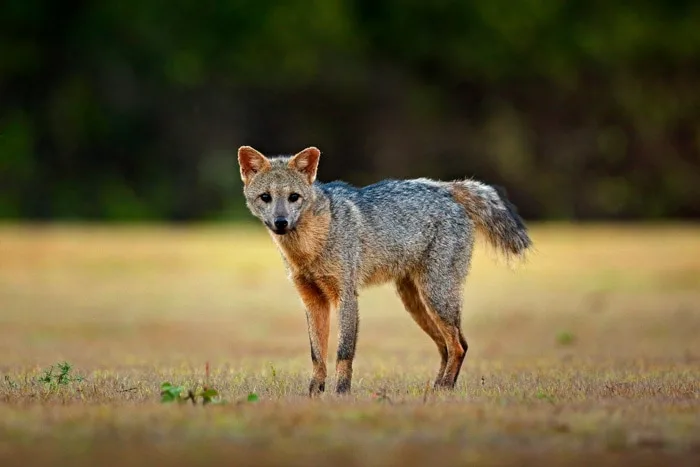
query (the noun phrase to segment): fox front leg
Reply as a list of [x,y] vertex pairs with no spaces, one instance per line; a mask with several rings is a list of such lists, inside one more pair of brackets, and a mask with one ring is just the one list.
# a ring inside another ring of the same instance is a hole
[[337,384],[336,391],[339,394],[345,394],[349,393],[351,389],[352,373],[352,366],[355,353],[358,332],[359,320],[359,316],[357,294],[356,289],[343,294],[338,309],[338,322],[339,334],[336,367]]
[[325,391],[325,382],[327,374],[326,366],[329,329],[329,316],[330,312],[329,308],[311,310],[307,309],[307,317],[311,357],[313,368],[313,372],[309,386],[309,396],[312,397],[319,395]]
[[309,396],[314,397],[324,392],[327,373],[326,369],[330,318],[330,303],[324,295],[318,285],[303,278],[294,278],[294,283],[306,308],[306,314],[313,372],[309,387]]

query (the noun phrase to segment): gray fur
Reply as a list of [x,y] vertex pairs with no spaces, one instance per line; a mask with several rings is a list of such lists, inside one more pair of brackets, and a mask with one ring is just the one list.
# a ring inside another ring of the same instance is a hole
[[[531,244],[524,225],[511,204],[492,187],[475,181],[444,182],[430,179],[388,180],[360,188],[341,182],[323,183],[316,181],[310,184],[297,172],[289,168],[290,157],[269,159],[271,169],[254,177],[244,190],[249,209],[268,226],[281,211],[290,217],[290,225],[296,226],[303,217],[330,213],[325,243],[311,266],[295,269],[289,263],[283,242],[293,242],[300,233],[293,228],[283,239],[273,235],[279,247],[291,278],[302,274],[307,281],[320,281],[338,269],[340,294],[338,306],[339,338],[337,361],[348,365],[349,371],[339,376],[337,391],[350,391],[351,369],[356,347],[359,319],[357,296],[359,289],[393,281],[404,304],[419,324],[436,342],[443,361],[434,385],[449,388],[454,386],[468,347],[460,328],[463,283],[469,271],[477,226],[486,231],[488,239],[503,252],[520,256]],[[265,204],[258,200],[262,191],[272,193],[273,202]],[[291,192],[301,193],[302,201],[291,204],[286,200]],[[454,192],[460,191],[469,201],[466,206]],[[312,338],[312,355],[315,360],[319,354]],[[312,381],[311,387],[317,387],[326,381]],[[321,363],[325,376],[325,361]]]

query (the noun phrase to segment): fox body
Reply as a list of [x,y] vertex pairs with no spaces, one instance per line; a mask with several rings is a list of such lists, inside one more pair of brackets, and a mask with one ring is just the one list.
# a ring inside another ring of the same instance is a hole
[[467,350],[467,342],[461,330],[462,289],[468,272],[477,230],[481,231],[491,243],[506,255],[521,256],[532,245],[526,229],[512,204],[493,187],[472,180],[445,182],[427,179],[387,180],[360,188],[341,182],[321,183],[315,180],[321,151],[311,146],[293,156],[268,158],[251,147],[244,146],[239,149],[238,156],[246,203],[251,212],[265,224],[281,253],[290,278],[294,284],[306,309],[313,371],[308,393],[313,396],[325,390],[330,313],[331,309],[337,310],[339,335],[336,364],[336,392],[345,393],[351,390],[352,369],[359,327],[358,292],[364,286],[393,283],[405,308],[416,322],[435,343],[442,358],[434,386],[440,388],[454,388]]

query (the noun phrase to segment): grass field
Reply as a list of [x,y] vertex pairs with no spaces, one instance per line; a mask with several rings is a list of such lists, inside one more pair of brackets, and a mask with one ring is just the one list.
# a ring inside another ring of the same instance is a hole
[[[0,465],[205,465],[463,465],[700,465],[700,226],[609,227],[534,226],[531,230],[537,249],[528,262],[511,269],[480,244],[465,291],[463,328],[470,347],[455,393],[446,395],[425,391],[440,362],[433,342],[412,322],[389,285],[364,291],[360,298],[361,323],[352,397],[340,399],[331,391],[313,402],[306,397],[311,366],[304,312],[270,240],[258,225],[246,228],[82,227],[0,227]],[[160,404],[160,383],[167,381],[193,389],[208,383],[228,403],[203,406]],[[49,367],[64,360],[85,380],[52,385],[38,381]],[[336,342],[332,327],[331,356]]]

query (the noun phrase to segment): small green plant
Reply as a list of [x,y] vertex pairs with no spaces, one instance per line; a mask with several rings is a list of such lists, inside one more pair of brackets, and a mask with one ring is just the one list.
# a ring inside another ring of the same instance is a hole
[[556,337],[557,342],[561,345],[565,345],[564,346],[573,344],[575,340],[575,337],[573,333],[567,331],[563,331],[559,333],[558,333]]
[[197,401],[200,400],[202,405],[215,404],[223,404],[224,400],[220,396],[218,391],[209,387],[210,373],[210,365],[208,361],[205,364],[205,382],[201,389],[189,390],[185,391],[184,386],[176,386],[169,382],[163,382],[161,385],[161,403],[170,403],[174,402],[183,403],[191,401],[193,405],[197,405]]
[[184,387],[180,386],[176,386],[168,382],[163,382],[161,385],[161,403],[168,403],[178,401],[184,401],[181,397],[181,395],[184,391]]
[[184,403],[189,400],[195,406],[200,400],[203,406],[211,403],[218,404],[223,402],[217,390],[211,388],[205,387],[195,390],[187,390],[186,392],[184,386],[176,386],[169,382],[163,382],[161,385],[161,403],[169,403],[173,402]]
[[257,402],[259,401],[259,397],[256,393],[252,392],[250,392],[247,397],[246,400],[248,402]]
[[44,384],[53,391],[57,390],[60,386],[66,386],[72,383],[82,382],[85,379],[81,376],[72,374],[72,365],[65,361],[51,366],[49,369],[45,370],[43,375],[38,378],[38,381]]

